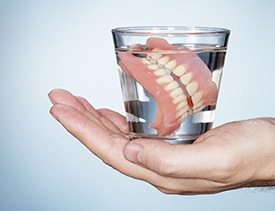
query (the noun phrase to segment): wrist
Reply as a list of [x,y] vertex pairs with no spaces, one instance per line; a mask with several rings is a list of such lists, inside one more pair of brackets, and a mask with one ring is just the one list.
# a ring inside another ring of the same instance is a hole
[[260,163],[259,168],[255,175],[255,180],[248,185],[251,187],[266,187],[275,186],[275,118],[264,118],[262,123],[263,125],[262,130],[264,127],[264,132],[262,131],[260,133],[264,135],[261,137],[260,144],[263,146],[259,148],[259,152],[260,156],[256,156],[263,161],[261,162]]

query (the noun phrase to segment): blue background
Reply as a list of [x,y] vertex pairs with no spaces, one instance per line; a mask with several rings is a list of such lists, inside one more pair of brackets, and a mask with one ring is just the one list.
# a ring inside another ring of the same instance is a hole
[[265,116],[274,116],[274,87],[275,70],[274,66],[275,8],[274,1],[238,0],[229,1],[215,0],[204,1],[170,0],[141,0],[137,1],[121,0],[112,1],[98,0],[67,0],[29,1],[1,0],[0,5],[0,164],[0,210],[49,210],[53,211],[88,210],[102,211],[113,210],[127,211],[154,210],[162,211],[193,210],[275,210],[275,195],[273,189],[241,189],[213,195],[187,196],[164,195],[148,184],[127,177],[108,167],[91,153],[60,126],[50,115],[48,111],[51,105],[46,94],[53,88],[65,88],[78,95],[84,96],[96,107],[109,107],[123,114],[123,107],[115,61],[112,39],[110,30],[115,27],[138,25],[168,25],[213,26],[229,28],[232,32],[229,43],[216,117],[216,126],[229,121]]

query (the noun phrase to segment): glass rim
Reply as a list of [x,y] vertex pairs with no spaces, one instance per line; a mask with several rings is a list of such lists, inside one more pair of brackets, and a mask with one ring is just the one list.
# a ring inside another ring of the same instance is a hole
[[152,34],[173,35],[204,35],[225,34],[230,34],[230,30],[225,28],[216,27],[198,26],[131,26],[127,27],[123,27],[113,28],[112,31],[113,33],[128,34],[134,34],[139,35],[137,34],[143,35],[148,34]]

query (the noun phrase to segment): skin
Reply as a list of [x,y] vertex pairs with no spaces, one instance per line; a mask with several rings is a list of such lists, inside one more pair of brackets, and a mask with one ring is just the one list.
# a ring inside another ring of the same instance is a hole
[[185,195],[196,194],[205,194],[216,193],[228,190],[247,187],[252,187],[275,186],[275,118],[260,118],[228,123],[213,129],[201,136],[191,145],[171,145],[167,143],[155,140],[144,139],[140,139],[129,141],[127,137],[128,127],[125,118],[121,115],[113,111],[106,109],[95,109],[84,98],[75,96],[64,90],[57,89],[49,92],[49,97],[53,104],[50,113],[74,136],[92,152],[108,165],[122,173],[131,177],[148,182],[164,193],[169,194],[181,194]]

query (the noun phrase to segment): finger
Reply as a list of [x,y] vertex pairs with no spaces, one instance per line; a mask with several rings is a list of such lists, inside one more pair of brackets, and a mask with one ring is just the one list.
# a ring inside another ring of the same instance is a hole
[[100,118],[101,116],[99,112],[84,98],[79,96],[76,96],[77,100],[81,103],[84,108],[97,118]]
[[109,119],[110,121],[115,123],[116,126],[124,133],[128,133],[129,131],[128,124],[125,117],[118,113],[110,110],[108,109],[98,109],[99,113]]
[[100,126],[104,128],[108,129],[114,132],[121,133],[121,131],[111,122],[106,118],[101,115],[97,110],[93,108],[93,106],[88,103],[88,101],[81,97],[76,97],[74,96],[69,92],[65,90],[59,89],[55,89],[49,93],[49,97],[53,103],[54,104],[61,104],[70,106],[86,115],[89,118],[95,122]]
[[96,109],[94,109],[92,105],[89,104],[87,100],[81,97],[77,97],[73,95],[69,92],[65,90],[61,89],[54,89],[49,93],[49,97],[51,101],[52,101],[54,105],[56,104],[60,104],[67,105],[74,108],[79,111],[85,114],[90,115],[90,117],[97,118],[98,118],[101,116],[99,112],[96,111]]
[[212,178],[216,172],[215,170],[220,167],[218,161],[224,156],[216,154],[215,146],[210,144],[208,145],[204,142],[196,144],[188,145],[172,145],[161,141],[153,140],[148,140],[138,139],[132,141],[128,143],[124,150],[124,154],[127,159],[132,162],[136,163],[161,175],[166,177],[181,178],[205,179]]
[[[61,89],[54,89],[49,93],[49,97],[51,101],[52,101],[54,105],[58,104],[67,105],[74,108],[75,109],[85,114],[87,110],[79,100],[69,92],[65,90]],[[95,114],[92,114],[96,117],[100,114],[93,113]]]
[[[64,127],[66,129],[79,140],[88,148],[89,148],[90,144],[89,137],[90,139],[93,134],[93,139],[90,140],[110,139],[111,134],[110,134],[109,130],[107,130],[99,125],[86,116],[86,115],[72,107],[68,106],[69,105],[55,104],[50,110],[50,112]],[[95,152],[99,151],[103,151],[103,149],[100,150],[96,148]],[[101,146],[97,146],[95,147],[99,147]]]
[[[121,119],[112,119],[107,117],[109,116],[103,115],[102,115],[101,111],[100,113],[100,109],[98,110],[95,109],[85,98],[77,96],[78,101],[82,103],[83,107],[90,113],[94,116],[107,127],[107,128],[116,133],[120,133],[122,134],[126,133],[119,128],[119,124],[117,121]],[[109,110],[108,114],[109,113],[116,113]]]
[[65,90],[61,89],[55,89],[50,92],[49,95],[50,100],[52,101],[54,105],[60,104],[69,106],[77,110],[85,115],[96,123],[103,128],[105,128],[104,124],[98,120],[98,116],[100,116],[101,115],[97,112],[96,111],[92,113],[87,111],[87,110],[79,100],[69,92]]

